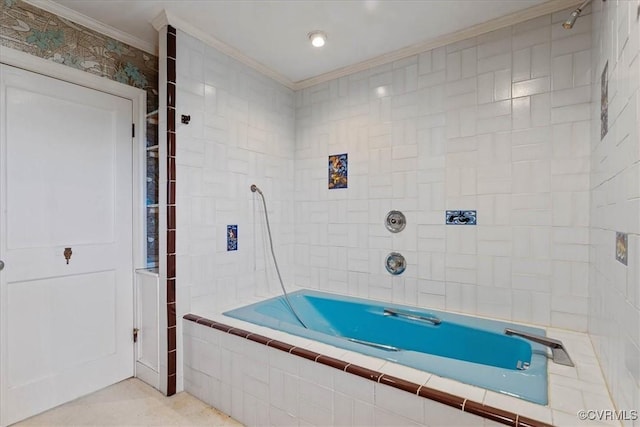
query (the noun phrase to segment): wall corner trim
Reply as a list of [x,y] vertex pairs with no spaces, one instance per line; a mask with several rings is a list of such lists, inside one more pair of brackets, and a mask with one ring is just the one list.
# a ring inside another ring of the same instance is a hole
[[165,9],[163,9],[151,22],[151,24],[157,32],[158,31],[159,31],[164,27],[169,25],[169,19],[167,15],[167,13]]

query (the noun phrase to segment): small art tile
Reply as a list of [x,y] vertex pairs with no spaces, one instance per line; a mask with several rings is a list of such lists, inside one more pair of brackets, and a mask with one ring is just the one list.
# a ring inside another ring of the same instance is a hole
[[348,182],[348,154],[344,154],[334,155],[330,155],[328,161],[328,189],[334,189],[347,188]]
[[605,137],[608,131],[608,60],[605,64],[601,77],[601,140]]
[[446,225],[476,225],[477,215],[475,210],[446,210]]
[[236,251],[238,247],[238,240],[237,242],[238,234],[238,226],[236,225],[227,225],[227,251]]
[[628,265],[628,235],[625,233],[616,232],[616,245],[615,254],[616,260],[620,262],[626,266]]

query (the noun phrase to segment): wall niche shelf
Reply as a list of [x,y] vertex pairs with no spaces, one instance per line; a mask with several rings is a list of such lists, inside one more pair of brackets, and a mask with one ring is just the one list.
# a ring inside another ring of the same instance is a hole
[[146,264],[148,268],[158,267],[159,246],[158,236],[159,238],[158,217],[159,208],[158,205],[158,194],[159,184],[158,180],[159,162],[159,147],[157,130],[158,128],[158,110],[147,114],[146,118],[147,126],[146,145],[145,202],[146,210],[145,214],[146,218]]

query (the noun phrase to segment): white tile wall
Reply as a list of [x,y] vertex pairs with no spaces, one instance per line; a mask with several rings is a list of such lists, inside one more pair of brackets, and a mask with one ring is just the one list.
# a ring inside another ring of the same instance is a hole
[[[232,59],[179,30],[177,52],[177,114],[192,115],[189,125],[177,124],[178,224],[178,286],[189,290],[190,300],[180,302],[182,311],[217,311],[256,295],[266,295],[278,285],[268,253],[262,206],[259,198],[249,191],[249,186],[254,183],[262,189],[267,199],[276,251],[286,279],[291,280],[290,264],[293,260],[293,229],[291,219],[293,215],[294,101],[294,95],[292,91]],[[226,252],[226,225],[238,224],[238,252]],[[318,219],[326,219],[321,212]]]
[[[590,214],[591,220],[588,317],[590,334],[610,390],[617,407],[622,410],[640,408],[640,264],[640,192],[640,141],[638,136],[640,119],[640,33],[639,27],[640,1],[622,1],[594,2],[592,43],[594,48],[591,56],[592,92],[591,173],[591,195]],[[609,80],[609,131],[601,141],[600,135],[600,81],[603,68],[607,60]],[[615,260],[615,231],[629,233],[628,267]],[[579,64],[574,61],[573,67],[586,66],[586,58]],[[626,421],[624,425],[640,425],[640,421]],[[580,240],[584,236],[566,236]]]
[[[216,312],[257,295],[268,295],[279,287],[269,252],[261,202],[248,188],[254,183],[259,186],[267,199],[275,248],[284,278],[289,283],[293,282],[291,265],[294,252],[293,212],[295,116],[294,95],[292,91],[217,51],[182,31],[178,31],[177,40],[177,231],[177,264],[178,320],[187,312]],[[238,224],[238,251],[226,251],[226,225]],[[188,125],[180,124],[181,114],[191,115],[191,121]],[[179,348],[178,363],[181,367],[182,354]],[[179,370],[178,385],[180,390],[182,376]],[[253,402],[246,399],[245,404],[251,406]]]
[[[610,1],[589,7],[570,32],[559,27],[567,10],[305,89],[295,93],[242,65],[184,33],[178,33],[178,114],[191,114],[191,125],[178,125],[178,316],[187,311],[216,311],[250,298],[279,291],[268,252],[261,206],[247,188],[254,182],[266,192],[284,280],[291,287],[299,286],[584,331],[589,329],[618,408],[640,408],[640,192],[639,142],[640,84],[638,0]],[[229,382],[213,381],[206,390],[223,390],[217,406],[229,413],[246,412],[255,420],[266,412],[281,424],[291,422],[292,408],[284,402],[266,408],[258,397],[234,389]],[[349,152],[349,189],[327,191],[327,155]],[[599,140],[599,76],[605,61],[609,61],[609,135]],[[371,403],[352,399],[335,406],[348,422],[371,424]],[[444,226],[445,209],[478,209],[477,227]],[[626,268],[613,260],[614,231],[629,232],[630,264]],[[381,264],[391,250],[403,252],[409,264],[403,276],[391,278]],[[384,215],[391,209],[403,210],[410,221],[402,234],[392,235],[383,228]],[[239,252],[225,252],[226,224],[239,224]],[[322,421],[322,407],[295,407],[309,423]],[[420,414],[409,411],[407,421],[419,422]],[[384,421],[388,410],[378,409],[375,416]],[[299,382],[290,393],[299,394]]]
[[[310,88],[296,92],[295,202],[296,210],[296,283],[324,290],[585,331],[587,327],[589,224],[589,146],[591,99],[591,18],[588,9],[572,32],[557,30],[560,14],[546,16]],[[349,189],[327,190],[327,155],[349,152]],[[477,209],[477,227],[444,226],[445,209]],[[403,253],[409,262],[405,274],[392,280],[381,264],[391,250]],[[402,209],[409,221],[403,233],[393,235],[384,229],[383,222],[387,210]],[[346,262],[339,262],[346,240]],[[357,274],[357,285],[350,283]]]

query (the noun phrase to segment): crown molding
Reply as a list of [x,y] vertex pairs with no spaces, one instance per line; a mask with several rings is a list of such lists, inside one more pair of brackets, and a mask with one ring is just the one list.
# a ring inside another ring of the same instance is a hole
[[304,89],[328,81],[332,80],[412,56],[427,51],[471,38],[525,21],[573,7],[582,2],[579,0],[552,0],[536,6],[501,17],[467,28],[416,44],[345,67],[293,83],[293,90]]
[[169,19],[167,15],[167,13],[165,9],[163,9],[151,22],[151,23],[155,30],[159,32],[162,28],[169,25]]
[[155,45],[117,29],[85,15],[64,6],[51,0],[22,0],[26,3],[49,12],[100,33],[155,56],[157,55],[157,49]]
[[262,74],[276,81],[293,90],[295,89],[295,85],[290,79],[250,57],[244,54],[235,48],[221,41],[207,33],[197,28],[166,10],[163,10],[152,22],[157,31],[164,26],[169,25],[186,33],[202,41],[212,47],[227,55],[252,68]]
[[[154,28],[158,31],[165,26],[170,25],[187,33],[214,48],[293,90],[301,90],[322,83],[412,56],[430,50],[475,37],[532,19],[573,7],[581,2],[581,0],[551,0],[544,3],[467,28],[416,44],[345,67],[306,79],[295,82],[278,72],[248,56],[231,46],[192,25],[186,21],[165,10],[158,14],[151,22]],[[49,0],[22,0],[90,28],[150,53],[155,54],[155,48],[143,41]]]

